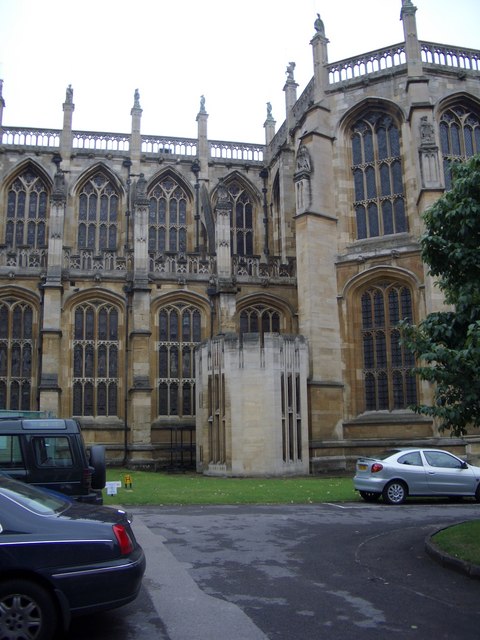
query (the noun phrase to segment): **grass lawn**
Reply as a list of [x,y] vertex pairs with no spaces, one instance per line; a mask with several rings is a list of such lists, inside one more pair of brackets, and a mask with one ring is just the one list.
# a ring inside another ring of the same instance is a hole
[[[104,491],[105,504],[121,504],[126,506],[143,505],[219,504],[303,504],[329,502],[355,501],[359,499],[358,493],[354,491],[352,477],[324,478],[312,476],[288,478],[233,478],[209,477],[194,473],[183,473],[173,474],[144,471],[131,471],[119,468],[107,469],[107,481],[122,482],[115,495],[109,495]],[[125,485],[125,476],[130,476],[132,483],[131,488]]]
[[[326,477],[312,476],[285,478],[233,478],[209,477],[190,472],[174,474],[145,471],[132,471],[121,468],[109,468],[107,472],[107,481],[115,481],[120,484],[115,495],[108,495],[104,490],[104,501],[106,505],[138,506],[143,505],[183,505],[206,504],[211,505],[234,504],[306,504],[355,501],[362,500],[353,488],[352,477]],[[453,556],[472,563],[480,565],[480,520],[458,524],[443,530],[434,536],[433,541],[440,549]],[[131,479],[131,487],[124,484],[127,476]]]
[[480,520],[461,523],[447,528],[434,535],[432,539],[433,543],[442,550],[452,556],[460,559],[480,566]]

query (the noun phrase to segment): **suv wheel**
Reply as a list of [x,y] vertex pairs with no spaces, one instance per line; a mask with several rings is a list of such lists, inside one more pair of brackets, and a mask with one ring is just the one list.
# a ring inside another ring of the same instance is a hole
[[106,472],[105,449],[104,445],[92,445],[90,452],[90,458],[89,463],[92,468],[93,466],[94,472],[92,478],[92,488],[96,490],[100,490],[104,488],[106,483]]

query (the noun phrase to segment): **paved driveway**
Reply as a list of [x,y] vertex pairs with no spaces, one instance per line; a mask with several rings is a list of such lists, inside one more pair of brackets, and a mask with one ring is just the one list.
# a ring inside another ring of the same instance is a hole
[[141,596],[136,602],[118,611],[75,622],[68,640],[154,640],[308,640],[322,638],[333,640],[401,638],[436,639],[478,639],[480,626],[480,582],[441,567],[424,553],[424,539],[430,532],[458,521],[480,518],[480,507],[471,501],[460,505],[425,501],[398,507],[358,503],[296,506],[156,507],[134,509],[134,528],[147,554],[147,571]]

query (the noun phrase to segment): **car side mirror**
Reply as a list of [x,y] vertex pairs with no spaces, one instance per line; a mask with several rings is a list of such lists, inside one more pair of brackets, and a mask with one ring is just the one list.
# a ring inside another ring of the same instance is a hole
[[461,465],[461,469],[468,469],[468,465],[464,460]]

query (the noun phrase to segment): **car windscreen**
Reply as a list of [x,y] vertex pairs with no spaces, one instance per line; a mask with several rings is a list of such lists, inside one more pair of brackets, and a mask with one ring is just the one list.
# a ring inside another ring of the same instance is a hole
[[10,500],[31,511],[39,515],[53,515],[61,513],[68,509],[70,502],[59,495],[56,495],[16,481],[2,475],[0,478],[0,493]]

